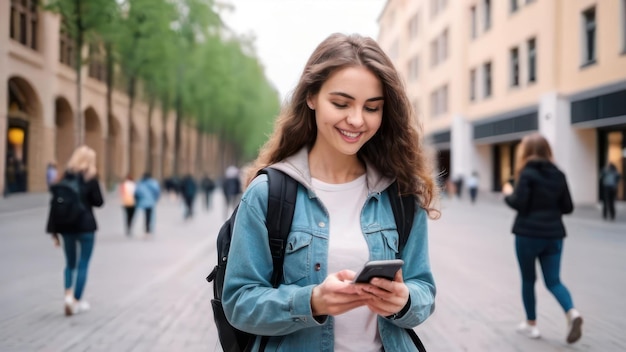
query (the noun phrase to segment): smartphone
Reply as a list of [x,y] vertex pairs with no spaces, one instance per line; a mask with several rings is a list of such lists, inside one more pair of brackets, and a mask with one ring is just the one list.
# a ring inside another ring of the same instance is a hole
[[379,277],[384,278],[389,280],[393,280],[397,271],[401,268],[404,263],[402,259],[394,259],[392,260],[384,260],[368,261],[357,275],[354,281],[356,283],[369,283],[371,279],[375,277]]

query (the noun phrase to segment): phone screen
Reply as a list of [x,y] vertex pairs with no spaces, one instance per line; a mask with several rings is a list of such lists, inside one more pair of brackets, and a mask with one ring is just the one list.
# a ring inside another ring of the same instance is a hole
[[386,260],[370,261],[366,263],[361,271],[357,275],[354,281],[356,283],[369,283],[371,279],[375,277],[379,277],[384,278],[389,280],[393,280],[397,271],[401,268],[404,263],[402,259],[395,259],[393,260]]

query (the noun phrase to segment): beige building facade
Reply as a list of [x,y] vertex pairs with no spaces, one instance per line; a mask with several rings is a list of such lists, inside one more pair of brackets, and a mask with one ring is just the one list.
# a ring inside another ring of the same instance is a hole
[[[158,178],[171,176],[174,171],[174,113],[154,110],[151,123],[148,119],[148,105],[139,99],[134,105],[133,122],[129,122],[129,99],[122,91],[114,90],[112,97],[112,113],[107,117],[106,90],[103,67],[95,60],[84,66],[82,72],[82,104],[78,107],[76,101],[77,77],[71,65],[71,43],[61,34],[60,16],[40,10],[32,1],[0,0],[0,106],[0,154],[5,159],[0,164],[0,189],[5,193],[46,191],[46,165],[54,160],[62,171],[76,145],[74,129],[76,110],[80,108],[84,117],[84,143],[96,150],[100,179],[110,184],[130,174],[137,178],[147,170]],[[216,137],[197,133],[193,126],[182,125],[179,157],[179,172],[196,174],[207,173],[217,176],[229,153],[220,151]]]
[[[440,0],[388,0],[379,18],[379,42],[390,56],[405,79],[406,86],[426,134],[437,150],[440,170],[453,179],[466,176],[475,171],[479,174],[480,189],[484,191],[499,191],[515,169],[515,149],[524,135],[539,131],[551,142],[556,162],[567,175],[575,202],[581,204],[597,202],[600,196],[599,171],[608,162],[615,164],[622,175],[626,169],[626,0],[468,0],[462,1]],[[626,199],[623,176],[618,192],[618,199]]]

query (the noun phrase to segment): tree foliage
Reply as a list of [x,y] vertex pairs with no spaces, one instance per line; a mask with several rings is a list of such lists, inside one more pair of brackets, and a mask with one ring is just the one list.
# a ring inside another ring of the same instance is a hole
[[[123,86],[128,87],[129,82],[137,80],[137,98],[170,109],[178,108],[177,124],[185,123],[196,127],[200,132],[217,136],[237,152],[240,161],[249,160],[255,156],[259,147],[265,141],[280,107],[278,92],[268,81],[250,40],[238,36],[226,29],[220,17],[221,7],[212,0],[49,0],[46,9],[58,12],[66,19],[68,31],[74,36],[81,32],[89,38],[104,41],[110,45],[115,61],[126,81]],[[80,21],[75,20],[77,13],[81,14]]]

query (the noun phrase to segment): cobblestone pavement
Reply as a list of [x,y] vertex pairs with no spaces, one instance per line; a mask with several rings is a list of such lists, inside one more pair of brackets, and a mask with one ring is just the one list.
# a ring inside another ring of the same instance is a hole
[[[125,238],[122,228],[122,210],[114,194],[108,194],[106,206],[97,212],[100,227],[90,269],[85,297],[92,305],[91,311],[68,318],[63,315],[63,255],[43,233],[45,222],[47,194],[0,199],[0,263],[4,269],[0,273],[0,351],[220,351],[210,305],[211,286],[203,279],[215,263],[215,236],[224,218],[221,195],[216,193],[213,211],[207,212],[196,203],[196,216],[190,221],[184,222],[180,203],[165,197],[158,206],[156,234],[153,239],[141,239],[143,214],[136,219],[133,238]],[[558,305],[540,280],[537,284],[539,327],[543,336],[538,340],[530,340],[516,333],[514,328],[523,318],[519,279],[510,232],[513,213],[494,197],[482,197],[474,207],[465,200],[443,200],[441,219],[430,223],[431,262],[438,288],[436,313],[416,329],[430,352],[485,351],[626,351],[626,320],[623,300],[626,295],[626,259],[626,223],[604,223],[590,211],[566,218],[569,233],[564,249],[562,279],[571,291],[576,305],[585,318],[583,339],[572,347],[565,343],[565,319]]]

